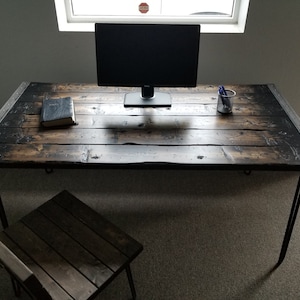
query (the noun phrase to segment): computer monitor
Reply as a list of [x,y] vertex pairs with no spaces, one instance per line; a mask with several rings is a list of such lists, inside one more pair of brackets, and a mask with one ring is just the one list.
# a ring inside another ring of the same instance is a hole
[[153,24],[142,24],[96,23],[95,28],[97,71],[98,86],[116,86],[141,87],[141,93],[129,93],[125,95],[124,104],[125,107],[132,106],[144,107],[171,106],[171,94],[154,92],[154,87],[194,87],[197,83],[198,61],[200,37],[200,25]]

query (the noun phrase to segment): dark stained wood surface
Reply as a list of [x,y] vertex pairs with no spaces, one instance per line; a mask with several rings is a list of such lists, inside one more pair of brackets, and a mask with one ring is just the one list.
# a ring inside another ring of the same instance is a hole
[[65,190],[0,233],[0,240],[14,255],[18,257],[48,292],[54,300],[70,299],[94,299],[94,296],[106,287],[120,272],[124,270],[143,249],[142,245],[66,191]]
[[15,255],[13,253],[7,246],[0,241],[0,259],[1,265],[5,266],[5,269],[9,271],[11,275],[18,279],[18,280],[26,289],[31,291],[31,294],[35,297],[34,299],[52,300],[52,299],[48,292],[43,287],[36,277],[28,267]]
[[[216,111],[218,86],[202,85],[195,88],[161,88],[157,90],[170,92],[172,97],[172,108],[124,108],[123,101],[125,93],[140,90],[132,88],[101,87],[91,84],[22,83],[0,112],[0,167],[56,167],[70,168],[74,167],[91,168],[120,167],[208,168],[231,169],[235,168],[248,169],[300,170],[300,147],[299,118],[280,95],[274,85],[241,85],[225,86],[236,91],[237,95],[234,100],[233,113],[229,115],[221,115]],[[41,127],[39,117],[43,98],[54,98],[67,96],[73,97],[78,125],[66,128],[45,129]]]

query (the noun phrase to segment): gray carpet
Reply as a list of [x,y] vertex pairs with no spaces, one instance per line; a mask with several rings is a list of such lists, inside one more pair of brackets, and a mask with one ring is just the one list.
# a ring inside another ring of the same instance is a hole
[[[132,265],[132,269],[138,295],[138,299],[149,300],[155,299],[159,300],[240,299],[300,299],[300,225],[297,220],[286,259],[276,271],[270,272],[277,261],[299,173],[289,172],[253,172],[249,177],[238,171],[192,171],[122,170],[56,170],[51,174],[46,174],[44,170],[2,169],[0,173],[1,178],[0,191],[10,223],[15,221],[62,190],[67,189],[139,241],[144,245],[144,250]],[[102,292],[98,299],[130,299],[130,293],[125,272]],[[6,272],[0,268],[0,299],[15,299]],[[27,299],[25,294],[21,299]]]

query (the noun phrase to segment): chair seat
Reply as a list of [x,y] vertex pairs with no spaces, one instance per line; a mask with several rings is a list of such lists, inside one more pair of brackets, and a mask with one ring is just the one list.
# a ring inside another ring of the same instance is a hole
[[109,284],[122,270],[126,269],[129,280],[131,276],[129,265],[132,261],[143,249],[142,245],[86,205],[67,191],[63,191],[59,194],[36,209],[0,233],[0,239],[33,273],[53,299],[88,299],[93,297]]

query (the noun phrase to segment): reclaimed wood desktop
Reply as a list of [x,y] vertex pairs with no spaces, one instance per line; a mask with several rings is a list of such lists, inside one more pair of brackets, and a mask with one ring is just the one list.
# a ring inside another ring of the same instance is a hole
[[[300,171],[300,121],[298,117],[279,93],[274,85],[244,85],[226,86],[238,92],[234,102],[233,113],[229,115],[222,115],[217,112],[217,86],[203,85],[192,88],[161,88],[157,90],[171,93],[172,101],[172,108],[124,108],[123,103],[125,93],[139,90],[132,88],[100,87],[90,84],[60,84],[23,82],[0,111],[0,167],[55,168],[170,168],[212,169],[273,170]],[[68,96],[73,97],[78,125],[69,127],[48,129],[40,127],[40,112],[43,98],[56,98]],[[298,182],[278,264],[284,259],[300,202]]]

